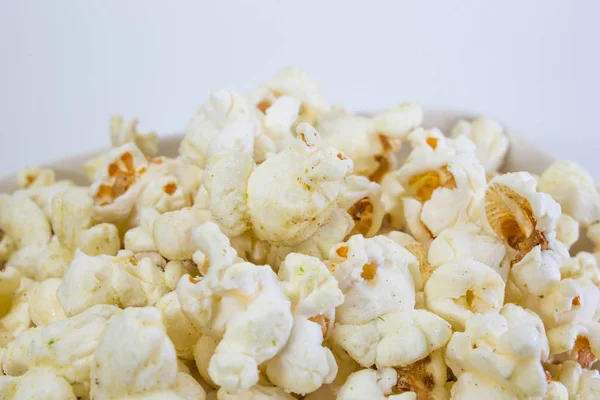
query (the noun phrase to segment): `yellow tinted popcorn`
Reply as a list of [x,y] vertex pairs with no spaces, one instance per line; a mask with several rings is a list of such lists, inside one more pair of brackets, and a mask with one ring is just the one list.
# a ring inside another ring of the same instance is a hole
[[28,310],[32,323],[36,326],[44,326],[66,318],[65,312],[64,311],[58,300],[57,291],[61,283],[61,279],[52,278],[45,280],[33,288],[29,301],[29,306]]

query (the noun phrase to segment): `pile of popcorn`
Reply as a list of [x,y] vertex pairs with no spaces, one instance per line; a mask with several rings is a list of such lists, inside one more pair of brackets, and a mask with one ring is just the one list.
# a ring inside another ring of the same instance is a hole
[[[290,67],[246,97],[228,89],[214,92],[191,120],[176,158],[158,156],[158,135],[138,133],[136,120],[111,119],[112,150],[85,164],[89,187],[58,179],[51,170],[31,166],[18,174],[19,191],[0,197],[0,399],[219,399],[393,400],[458,399],[600,399],[600,373],[593,368],[600,355],[600,194],[590,174],[572,162],[557,161],[538,177],[526,172],[498,173],[508,150],[508,138],[499,124],[487,118],[458,122],[446,137],[437,129],[423,129],[423,107],[406,102],[374,116],[359,115],[327,103],[317,84],[302,71]],[[596,253],[570,252],[582,229],[597,246]],[[402,145],[411,152],[401,163],[395,155]]]

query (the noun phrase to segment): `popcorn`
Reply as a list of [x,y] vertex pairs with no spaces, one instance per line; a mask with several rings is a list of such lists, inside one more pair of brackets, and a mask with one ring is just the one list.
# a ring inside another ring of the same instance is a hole
[[66,379],[72,385],[76,395],[80,396],[89,390],[90,380],[90,371],[93,367],[94,351],[98,345],[100,337],[109,319],[121,312],[118,308],[106,305],[98,305],[91,308],[76,316],[55,322],[42,328],[33,328],[26,331],[9,344],[3,357],[2,364],[3,371],[6,375],[19,376],[36,367],[41,366],[52,368],[56,374]]
[[65,319],[66,317],[65,313],[58,300],[57,291],[61,283],[60,279],[53,278],[42,281],[39,285],[35,285],[32,287],[28,310],[31,320],[35,326],[45,326],[57,321]]
[[413,201],[404,203],[407,222],[412,234],[419,239],[426,230],[435,238],[442,230],[455,227],[466,222],[475,220],[475,201],[485,186],[486,180],[484,170],[474,154],[474,144],[464,137],[454,140],[446,138],[437,130],[427,131],[418,128],[408,136],[414,146],[405,163],[398,171],[398,178],[407,195]]
[[413,129],[421,125],[423,118],[423,108],[417,104],[403,103],[372,118],[355,115],[343,109],[335,108],[329,112],[318,116],[316,127],[321,133],[325,144],[337,148],[354,161],[356,173],[378,182],[395,166],[395,158],[393,153],[399,149],[399,140]]
[[600,195],[590,174],[574,162],[566,161],[556,161],[540,176],[538,187],[540,191],[547,193],[552,196],[553,199],[560,204],[562,211],[574,218],[579,223],[584,227],[586,227],[600,220]]
[[508,277],[510,265],[505,258],[506,252],[504,245],[498,238],[484,234],[476,225],[468,224],[457,228],[442,231],[432,242],[429,248],[427,259],[432,268],[436,268],[444,264],[451,262],[459,262],[463,260],[472,260],[480,262],[492,268],[506,281]]
[[55,175],[54,171],[50,169],[42,168],[35,166],[28,166],[22,170],[17,173],[17,183],[20,189],[31,189],[53,185],[55,182]]
[[138,307],[156,304],[160,298],[168,291],[164,278],[164,272],[147,257],[139,261],[129,252],[125,251],[114,257],[103,255],[93,257],[87,256],[80,251],[76,251],[75,258],[69,267],[57,292],[58,299],[66,314],[70,316],[75,315],[96,304],[109,304],[121,307]]
[[158,152],[158,135],[154,132],[146,134],[141,134],[137,131],[138,119],[134,118],[126,122],[121,115],[113,115],[110,120],[110,133],[112,146],[116,148],[128,143],[134,143],[146,156],[155,157]]
[[495,121],[484,117],[480,117],[471,122],[460,120],[455,124],[450,133],[451,137],[456,138],[459,136],[465,136],[475,143],[476,147],[475,154],[487,172],[493,172],[498,170],[503,164],[509,145],[509,141],[502,127]]
[[379,369],[386,367],[404,367],[423,359],[431,353],[445,345],[450,338],[452,331],[448,323],[433,313],[423,310],[412,310],[381,315],[375,320],[359,325],[337,325],[333,333],[333,340],[337,343],[365,368],[374,365]]
[[151,207],[155,209],[161,214],[166,212],[178,210],[192,205],[192,201],[191,197],[179,183],[178,179],[173,176],[162,176],[150,181],[140,194],[136,207],[138,210],[144,207]]
[[291,67],[282,71],[273,78],[262,84],[250,97],[250,101],[254,104],[256,108],[265,113],[269,108],[273,106],[277,99],[284,96],[293,98],[301,102],[300,114],[297,123],[304,122],[313,123],[316,115],[329,109],[329,104],[323,95],[319,86],[316,82],[309,77],[307,73],[295,67]]
[[327,221],[342,193],[343,180],[352,170],[352,161],[346,158],[334,148],[322,146],[320,136],[309,124],[300,124],[297,129],[299,137],[293,147],[288,148],[270,157],[256,168],[248,180],[247,192],[248,198],[248,209],[254,231],[258,238],[277,244],[290,245],[298,244],[311,236]]
[[253,155],[254,143],[254,138],[261,134],[261,123],[256,112],[242,95],[230,90],[220,90],[211,94],[207,103],[203,105],[189,123],[186,133],[179,150],[182,158],[188,163],[204,168],[207,161],[214,152],[214,147],[227,147],[217,143],[223,135],[223,131],[236,132],[243,132],[246,140],[238,142],[236,148]]
[[527,173],[519,172],[498,176],[491,180],[486,190],[483,205],[483,225],[487,232],[497,235],[507,244],[508,255],[511,261],[511,280],[519,291],[536,295],[543,295],[553,290],[559,284],[560,276],[559,266],[569,257],[566,247],[555,239],[556,235],[555,230],[557,221],[560,215],[560,206],[546,194],[535,191],[535,179]]
[[560,382],[562,382],[567,389],[569,395],[569,399],[594,399],[600,397],[600,373],[596,370],[583,369],[578,363],[571,361],[566,361],[562,366],[559,377]]
[[500,275],[491,268],[477,261],[464,260],[459,262],[453,262],[442,265],[435,269],[425,285],[425,292],[426,307],[452,324],[454,330],[463,330],[467,321],[475,314],[481,314],[500,310],[504,301],[505,284]]
[[70,385],[65,379],[58,375],[50,368],[42,367],[32,369],[19,377],[0,376],[0,391],[3,399],[12,400],[30,399],[49,400],[77,400]]
[[408,372],[408,369],[401,369],[385,368],[378,370],[366,369],[353,373],[339,391],[337,400],[360,400],[364,399],[383,400],[414,400],[423,398],[430,399],[447,399],[447,394],[441,381],[445,382],[446,378],[441,354],[435,356],[436,366],[432,366],[432,360],[424,360],[421,366],[416,366]]
[[245,391],[235,394],[226,392],[222,389],[218,391],[216,398],[218,400],[294,400],[295,398],[279,388],[257,385]]
[[12,196],[0,195],[0,228],[3,232],[3,236],[7,235],[14,244],[14,249],[17,250],[25,248],[29,246],[43,246],[49,242],[52,236],[50,224],[44,213],[36,203],[26,197],[14,195]]
[[[0,317],[0,331],[8,332],[15,337],[19,335],[31,326],[31,318],[29,314],[29,302],[33,292],[38,284],[38,283],[25,278],[17,278],[18,274],[10,267],[3,271],[3,282],[4,299],[6,302],[2,305],[3,311],[2,319]],[[12,291],[12,298],[7,298]]]
[[358,325],[374,320],[383,315],[394,312],[413,310],[415,303],[414,285],[409,265],[418,265],[416,258],[409,252],[386,237],[382,236],[366,239],[360,235],[354,235],[347,242],[339,244],[331,249],[329,261],[331,271],[344,295],[344,303],[336,308],[336,319],[339,324],[350,325]]
[[271,382],[289,392],[304,394],[315,391],[325,383],[332,383],[337,373],[337,365],[332,352],[321,344],[333,326],[336,307],[343,303],[343,294],[339,289],[336,281],[321,261],[313,257],[292,253],[287,256],[279,271],[279,277],[283,283],[285,292],[292,302],[292,308],[294,315],[294,324],[285,348],[267,363],[266,374]]
[[111,150],[107,155],[105,161],[96,174],[96,178],[88,190],[94,202],[93,211],[93,217],[97,220],[103,222],[114,222],[127,220],[130,216],[142,191],[152,179],[165,174],[161,159],[147,159],[138,147],[130,143]]
[[[513,304],[506,304],[499,313],[490,313],[475,315],[466,321],[465,332],[454,332],[446,351],[446,362],[459,380],[453,389],[453,396],[457,398],[459,392],[472,393],[476,382],[483,381],[482,386],[499,387],[503,388],[514,397],[541,397],[546,392],[547,386],[546,376],[541,361],[548,357],[549,347],[542,322],[536,314]],[[464,379],[462,374],[471,373]],[[488,379],[495,383],[485,383]]]
[[177,391],[182,389],[189,390],[186,386],[191,384],[200,399],[205,397],[204,391],[198,383],[192,382],[178,373],[176,351],[166,333],[159,310],[150,307],[129,308],[110,320],[100,338],[94,353],[94,363],[91,370],[91,386],[90,397],[96,399],[116,399],[135,398],[141,395],[148,396],[152,394],[158,398],[179,398]]
[[140,222],[138,226],[127,231],[124,236],[124,248],[135,253],[150,252],[157,252],[158,250],[154,241],[153,232],[154,223],[160,214],[157,210],[151,207],[145,207],[141,209],[139,214]]
[[95,225],[92,219],[93,199],[85,193],[85,189],[77,189],[73,188],[56,195],[53,199],[52,211],[52,228],[61,246],[65,249],[72,251],[78,248],[89,255],[109,254],[114,256],[120,248],[119,230],[112,224],[103,224]]
[[194,240],[200,251],[208,257],[209,265],[205,277],[199,280],[184,275],[176,289],[183,311],[194,324],[202,329],[203,333],[221,338],[210,361],[208,372],[212,380],[228,392],[237,393],[249,389],[258,382],[258,365],[272,358],[281,351],[289,337],[293,322],[289,301],[285,295],[277,277],[269,266],[258,266],[245,262],[239,262],[236,252],[230,245],[227,237],[220,232],[216,223],[206,222],[194,231]]
[[189,360],[194,360],[194,348],[200,337],[200,330],[192,324],[183,312],[177,295],[174,291],[168,293],[161,298],[155,306],[161,313],[162,317],[167,333],[175,348],[178,357]]
[[[539,177],[523,172],[499,174],[508,149],[508,137],[498,123],[486,118],[457,122],[447,138],[437,128],[423,129],[423,107],[405,102],[373,116],[355,114],[339,106],[330,107],[317,84],[303,71],[290,67],[246,97],[228,89],[214,91],[191,120],[175,157],[158,156],[158,135],[137,132],[138,119],[111,118],[111,150],[88,161],[83,168],[91,183],[81,187],[46,168],[28,167],[17,173],[18,191],[0,195],[0,399],[176,400],[298,399],[313,400],[529,399],[534,400],[600,399],[600,375],[594,368],[600,356],[600,188],[588,173],[572,162],[557,161]],[[580,228],[585,228],[594,250],[578,239]],[[404,141],[409,142],[408,157],[397,153]]]
[[254,162],[251,155],[240,153],[229,152],[212,156],[207,163],[204,184],[209,197],[208,207],[223,232],[227,235],[233,237],[241,234],[250,229],[251,223],[248,209],[246,188],[249,177],[255,167]]
[[210,213],[205,210],[201,210],[194,208],[186,208],[180,210],[169,212],[156,217],[153,226],[153,236],[156,247],[161,255],[169,260],[184,260],[191,259],[193,254],[197,249],[192,239],[192,229],[211,219]]

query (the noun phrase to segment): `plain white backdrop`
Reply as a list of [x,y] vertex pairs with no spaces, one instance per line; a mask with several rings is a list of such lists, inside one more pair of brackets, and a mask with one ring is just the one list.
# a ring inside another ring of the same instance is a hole
[[600,87],[600,56],[598,51],[600,2],[596,1],[380,1],[213,1],[209,2],[159,1],[32,1],[0,0],[0,176],[29,164],[42,163],[80,152],[108,146],[108,117],[116,112],[141,118],[141,130],[155,129],[164,134],[181,131],[211,90],[224,87],[247,91],[285,66],[298,65],[320,81],[331,101],[356,110],[379,109],[407,100],[422,102],[425,106],[466,109],[497,118],[557,157],[575,159],[600,178],[597,159],[600,155],[599,101]]

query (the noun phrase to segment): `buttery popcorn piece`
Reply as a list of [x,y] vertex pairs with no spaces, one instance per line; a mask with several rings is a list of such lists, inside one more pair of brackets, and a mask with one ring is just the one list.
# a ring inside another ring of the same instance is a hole
[[189,360],[194,360],[194,348],[201,334],[198,328],[192,324],[183,312],[177,295],[174,291],[168,293],[161,298],[155,306],[161,312],[163,321],[168,335],[172,342],[176,350],[178,357]]

